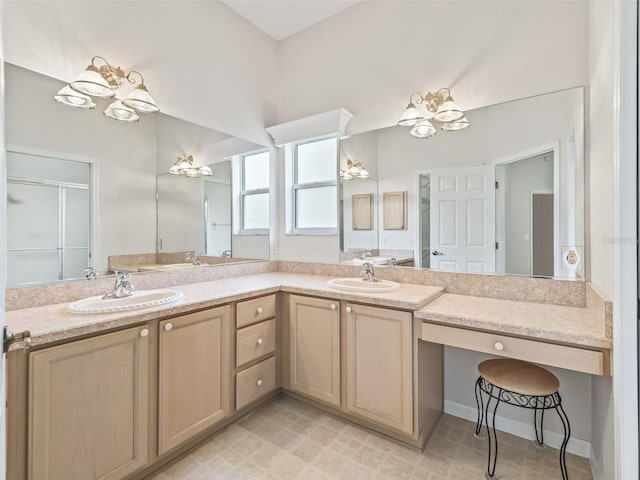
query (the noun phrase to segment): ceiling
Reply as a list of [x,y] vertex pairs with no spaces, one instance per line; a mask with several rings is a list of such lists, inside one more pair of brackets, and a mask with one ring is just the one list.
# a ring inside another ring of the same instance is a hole
[[282,40],[341,12],[364,0],[334,0],[330,1],[324,0],[222,0],[233,10],[276,41]]

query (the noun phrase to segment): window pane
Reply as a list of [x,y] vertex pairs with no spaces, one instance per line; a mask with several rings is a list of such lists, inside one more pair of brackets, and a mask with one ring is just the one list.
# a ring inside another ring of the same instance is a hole
[[263,152],[258,154],[250,155],[244,157],[244,189],[249,190],[269,188],[269,152]]
[[296,191],[296,228],[337,228],[337,186],[328,186],[324,187],[300,189]]
[[269,194],[267,193],[260,194],[246,195],[244,196],[243,229],[269,229]]
[[300,145],[297,146],[297,179],[296,183],[304,183],[324,181],[335,181],[337,176],[337,137]]

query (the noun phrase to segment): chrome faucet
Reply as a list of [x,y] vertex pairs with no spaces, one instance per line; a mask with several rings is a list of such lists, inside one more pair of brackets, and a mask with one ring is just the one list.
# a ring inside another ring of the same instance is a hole
[[101,271],[97,268],[90,266],[84,269],[85,277],[88,280],[93,280],[97,279]]
[[371,250],[364,248],[360,250],[360,257],[358,257],[362,260],[365,260],[367,256],[368,257],[372,256]]
[[116,282],[113,290],[109,293],[104,295],[101,299],[109,299],[122,298],[127,297],[133,295],[133,286],[129,280],[129,274],[124,272],[116,272]]
[[370,282],[381,282],[375,275],[374,266],[372,262],[367,262],[362,265],[362,269],[360,273],[361,278],[365,281]]
[[198,256],[195,252],[196,251],[191,251],[186,253],[185,258],[186,261],[191,261],[194,266],[198,266],[202,264]]
[[230,250],[226,250],[221,253],[221,257],[226,257],[231,258],[232,254],[232,251]]

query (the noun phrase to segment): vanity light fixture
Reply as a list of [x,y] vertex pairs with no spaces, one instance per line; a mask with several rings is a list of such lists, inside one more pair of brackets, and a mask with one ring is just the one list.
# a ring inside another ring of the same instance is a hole
[[429,92],[424,96],[418,92],[411,95],[409,103],[397,124],[400,126],[408,126],[412,127],[410,134],[417,138],[428,138],[436,134],[437,131],[430,121],[425,118],[415,106],[419,104],[424,103],[428,111],[434,114],[433,119],[441,123],[441,128],[446,131],[453,131],[467,128],[470,124],[464,115],[464,113],[454,101],[449,88],[442,88],[434,93]]
[[193,157],[190,155],[186,156],[178,157],[173,166],[169,169],[169,173],[175,175],[183,175],[192,178],[197,178],[203,176],[212,176],[214,173],[210,167],[206,165],[199,167],[193,167]]
[[[54,97],[57,102],[70,106],[86,109],[96,108],[90,97],[114,98],[116,94],[116,90],[120,88],[125,80],[132,84],[136,83],[134,75],[139,77],[138,85],[129,95],[122,100],[117,99],[107,107],[104,113],[107,117],[126,122],[135,122],[140,119],[136,112],[147,113],[159,112],[159,108],[151,96],[145,84],[142,74],[133,70],[126,73],[119,67],[113,67],[104,57],[96,56],[92,58],[91,63],[78,78],[60,90]],[[104,63],[100,66],[96,65],[96,59]]]
[[347,161],[347,170],[340,170],[340,178],[344,180],[350,180],[356,178],[365,179],[370,177],[370,175],[364,166],[363,162],[353,162],[350,158]]

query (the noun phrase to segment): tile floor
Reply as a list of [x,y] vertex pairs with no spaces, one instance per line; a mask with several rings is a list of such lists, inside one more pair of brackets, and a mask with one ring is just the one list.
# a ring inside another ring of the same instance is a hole
[[[422,454],[392,442],[367,430],[343,421],[285,396],[278,396],[238,422],[225,428],[206,444],[152,478],[156,480],[304,480],[342,479],[347,480],[459,480],[483,479],[486,466],[486,440],[478,440],[473,437],[474,423],[447,415],[443,416]],[[500,479],[532,479],[545,480],[561,478],[556,449],[537,450],[531,442],[498,431],[499,451],[497,473]],[[588,460],[571,454],[566,454],[570,480],[592,479]]]

